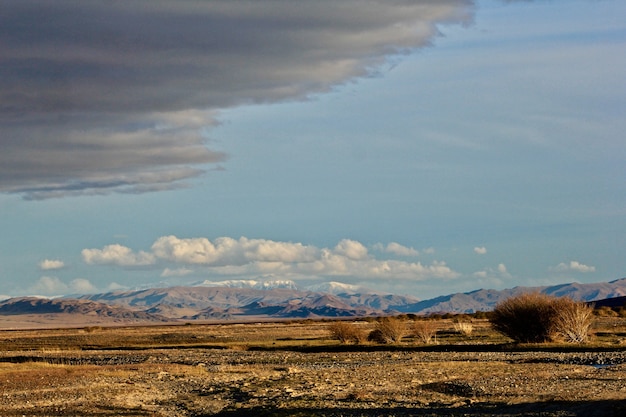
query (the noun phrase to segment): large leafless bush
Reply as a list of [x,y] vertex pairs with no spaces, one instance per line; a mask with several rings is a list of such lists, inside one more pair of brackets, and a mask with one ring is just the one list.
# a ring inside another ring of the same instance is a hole
[[505,300],[497,305],[490,317],[491,324],[494,329],[517,342],[526,343],[533,343],[560,340],[579,343],[587,341],[589,328],[592,320],[592,308],[583,303],[574,301],[569,298],[559,298],[539,293],[525,293]]

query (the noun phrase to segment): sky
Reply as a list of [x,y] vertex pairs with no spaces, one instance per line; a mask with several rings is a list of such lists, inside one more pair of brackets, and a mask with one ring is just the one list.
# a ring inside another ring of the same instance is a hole
[[50,296],[226,280],[291,280],[302,287],[330,280],[423,298],[477,289],[610,281],[626,275],[626,3],[621,0],[458,0],[226,1],[176,0],[80,1],[0,0],[0,298],[25,295]]

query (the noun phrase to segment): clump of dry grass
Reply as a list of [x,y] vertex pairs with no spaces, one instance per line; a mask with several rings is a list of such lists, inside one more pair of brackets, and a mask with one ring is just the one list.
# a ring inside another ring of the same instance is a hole
[[363,342],[367,339],[364,330],[354,323],[350,323],[342,321],[337,321],[327,326],[332,338],[339,341],[344,344],[353,343],[358,344]]
[[472,323],[468,321],[457,321],[453,323],[454,330],[461,335],[466,337],[471,335],[474,329],[474,327]]
[[389,344],[394,343],[399,343],[406,334],[407,332],[407,327],[405,321],[395,317],[384,317],[376,322],[376,328],[372,331],[368,337],[368,340],[376,342]]
[[418,320],[413,322],[412,326],[412,333],[415,338],[422,343],[426,344],[430,344],[436,341],[437,326],[435,322],[431,320]]

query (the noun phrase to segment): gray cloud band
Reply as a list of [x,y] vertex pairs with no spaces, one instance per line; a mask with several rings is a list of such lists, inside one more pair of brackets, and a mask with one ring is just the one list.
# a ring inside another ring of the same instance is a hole
[[444,23],[466,23],[471,20],[472,2],[467,0],[301,2],[283,1],[155,1],[131,0],[126,2],[3,0],[0,16],[0,172],[0,192],[19,193],[25,198],[36,199],[72,195],[154,191],[178,187],[188,179],[205,173],[208,165],[223,162],[227,155],[212,149],[201,128],[215,124],[216,110],[248,103],[269,103],[305,97],[356,77],[368,76],[389,56],[424,46],[437,34],[436,25]]

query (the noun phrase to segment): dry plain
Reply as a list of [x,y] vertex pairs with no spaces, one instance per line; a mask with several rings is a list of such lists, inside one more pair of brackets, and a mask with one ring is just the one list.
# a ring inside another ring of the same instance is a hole
[[[329,321],[312,321],[229,324],[193,324],[170,326],[85,327],[58,329],[0,331],[0,416],[424,416],[626,416],[626,322],[622,317],[595,318],[593,342],[583,345],[513,345],[492,331],[485,320],[472,319],[473,331],[468,335],[457,334],[451,320],[436,320],[437,334],[433,344],[424,344],[407,334],[400,343],[389,345],[374,344],[344,345],[330,337]],[[367,332],[375,327],[371,320],[355,323]]]

